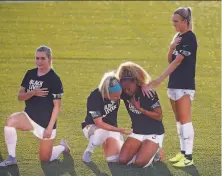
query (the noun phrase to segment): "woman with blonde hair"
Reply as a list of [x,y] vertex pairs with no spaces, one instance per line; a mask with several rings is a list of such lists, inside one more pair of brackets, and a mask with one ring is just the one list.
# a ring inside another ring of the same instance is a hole
[[27,71],[23,79],[18,95],[18,101],[25,101],[25,110],[21,112],[14,113],[7,118],[6,124],[4,128],[4,132],[5,140],[9,154],[7,159],[0,163],[0,167],[3,167],[11,165],[17,164],[16,156],[16,152],[17,134],[16,130],[31,131],[39,140],[39,159],[42,161],[51,161],[57,159],[61,153],[65,151],[69,152],[70,149],[67,143],[63,140],[61,140],[60,145],[53,147],[56,134],[56,125],[61,106],[61,100],[63,93],[63,87],[60,78],[52,68],[52,56],[51,49],[46,46],[41,46],[36,50],[35,57],[35,61],[37,68],[32,69]]
[[82,124],[83,134],[89,141],[88,145],[83,155],[82,160],[85,162],[91,162],[92,153],[97,146],[103,145],[103,147],[107,162],[119,162],[119,153],[123,143],[123,139],[121,134],[128,134],[132,131],[117,127],[117,113],[119,108],[120,102],[120,96],[122,92],[122,89],[118,80],[115,76],[114,72],[108,72],[110,73],[105,73],[99,85],[96,89],[91,92],[87,100],[87,114],[85,120]]
[[172,21],[176,31],[178,32],[171,43],[169,48],[168,57],[169,67],[163,72],[159,78],[149,83],[148,87],[154,87],[159,85],[163,80],[169,76],[168,89],[168,96],[170,100],[172,108],[175,114],[177,130],[180,141],[180,147],[181,151],[174,157],[169,160],[174,163],[173,166],[178,167],[184,167],[189,166],[194,164],[192,156],[193,149],[194,135],[194,130],[191,119],[191,103],[194,98],[195,90],[195,72],[196,64],[197,42],[196,37],[192,30],[193,30],[192,21],[191,8],[186,8],[182,7],[177,9],[172,16]]
[[123,91],[121,98],[124,102],[127,110],[131,118],[132,124],[133,133],[129,135],[124,143],[122,148],[120,152],[120,164],[127,164],[134,163],[140,167],[147,167],[152,163],[154,158],[156,154],[162,146],[163,139],[164,135],[164,128],[162,122],[162,112],[158,97],[155,91],[152,98],[143,95],[142,90],[142,86],[148,84],[151,78],[143,68],[137,64],[130,62],[125,62],[119,66],[116,74],[120,81]]

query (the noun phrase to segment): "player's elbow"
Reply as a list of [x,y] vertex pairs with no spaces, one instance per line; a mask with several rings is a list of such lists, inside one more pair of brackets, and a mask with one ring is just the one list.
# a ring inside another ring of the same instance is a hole
[[162,119],[162,113],[157,113],[156,119],[159,121],[163,120]]
[[97,121],[94,121],[96,126],[100,128],[104,127],[103,126],[103,122],[99,120],[95,120]]
[[22,97],[19,93],[17,97],[18,101],[23,101]]

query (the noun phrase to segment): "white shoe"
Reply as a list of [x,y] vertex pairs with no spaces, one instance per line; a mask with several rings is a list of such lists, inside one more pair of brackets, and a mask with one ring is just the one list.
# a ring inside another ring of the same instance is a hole
[[0,163],[0,167],[4,167],[12,165],[16,165],[17,163],[16,157],[13,157],[9,155],[6,160],[5,160]]
[[66,140],[62,139],[59,144],[65,147],[65,151],[64,152],[70,153],[70,147],[67,142]]
[[88,151],[85,151],[82,158],[83,161],[88,163],[91,162],[92,152]]

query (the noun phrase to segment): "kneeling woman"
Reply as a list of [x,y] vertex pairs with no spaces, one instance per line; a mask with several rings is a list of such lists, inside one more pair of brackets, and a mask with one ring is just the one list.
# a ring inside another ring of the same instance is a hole
[[114,72],[110,72],[105,74],[100,83],[99,87],[92,91],[87,100],[87,114],[85,120],[82,124],[83,131],[84,135],[89,141],[88,145],[83,155],[82,160],[85,162],[91,162],[91,157],[94,149],[98,146],[103,145],[105,155],[108,162],[117,162],[119,159],[119,153],[123,143],[122,135],[119,133],[128,134],[132,131],[130,131],[117,127],[117,113],[119,108],[120,100],[120,96],[122,92],[122,89],[119,82],[115,76]]
[[151,99],[146,96],[143,96],[141,86],[146,84],[150,81],[150,77],[143,68],[138,65],[131,62],[122,63],[117,71],[117,76],[119,77],[123,91],[121,97],[124,102],[128,112],[131,118],[133,131],[127,138],[121,150],[119,159],[121,164],[129,164],[133,162],[140,167],[146,167],[150,165],[159,149],[162,148],[162,144],[164,133],[164,127],[162,123],[162,113],[161,108],[157,94],[154,91],[154,95]]
[[31,131],[39,140],[39,159],[42,161],[51,161],[57,159],[62,152],[65,151],[69,152],[69,147],[67,143],[63,140],[59,143],[61,144],[53,147],[56,134],[56,129],[57,119],[60,111],[61,103],[61,99],[63,92],[63,87],[60,78],[52,68],[52,56],[51,49],[46,46],[41,46],[36,50],[35,57],[35,62],[37,67],[27,71],[22,82],[18,95],[18,100],[25,101],[25,110],[23,111],[14,113],[8,117],[7,121],[4,128],[4,134],[9,156],[7,159],[0,163],[0,167],[5,167],[11,165],[17,164],[16,155],[17,134],[17,130],[27,131]]

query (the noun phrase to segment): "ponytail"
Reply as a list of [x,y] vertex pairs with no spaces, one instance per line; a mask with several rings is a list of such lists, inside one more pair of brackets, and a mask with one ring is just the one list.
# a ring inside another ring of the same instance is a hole
[[187,10],[188,14],[187,12],[188,17],[187,15],[188,24],[188,28],[192,31],[193,31],[193,23],[192,18],[191,7],[188,7]]

